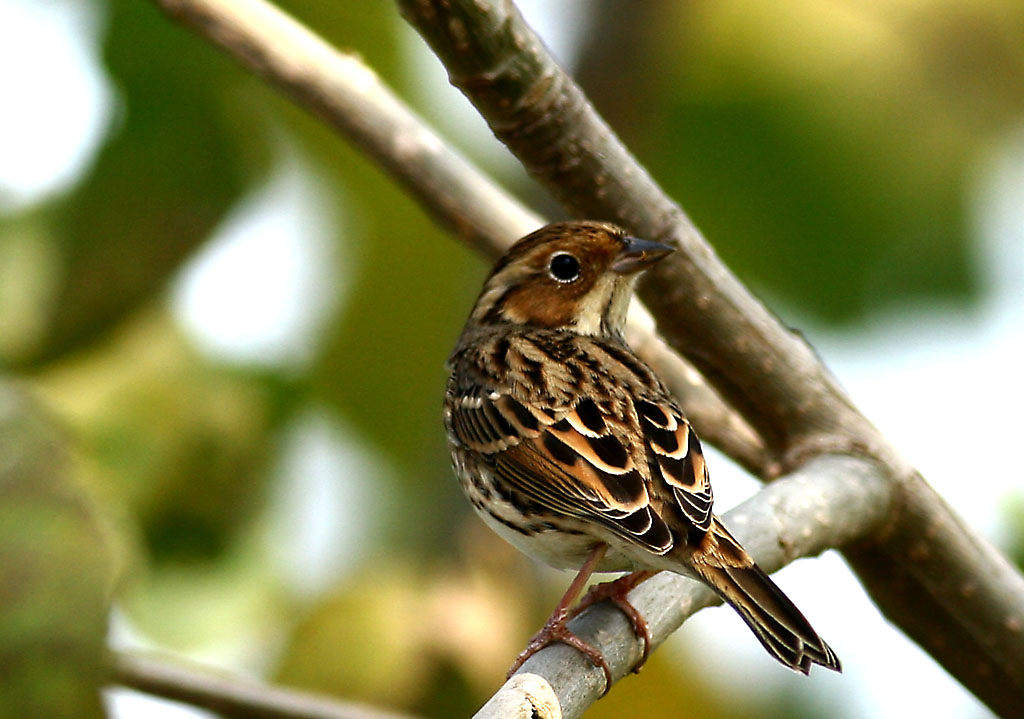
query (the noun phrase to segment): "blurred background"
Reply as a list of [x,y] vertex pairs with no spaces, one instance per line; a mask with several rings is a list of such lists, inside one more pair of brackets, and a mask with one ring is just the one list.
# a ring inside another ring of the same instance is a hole
[[[158,649],[251,676],[432,717],[468,716],[499,685],[510,662],[547,615],[571,577],[536,566],[494,537],[473,517],[450,472],[439,416],[445,361],[486,270],[486,262],[445,234],[353,148],[144,0],[0,0],[0,525],[0,717],[29,706],[40,716],[205,717],[209,714],[118,688],[93,697],[99,647]],[[1024,344],[1024,5],[1016,0],[702,1],[530,0],[520,8],[655,177],[682,203],[729,265],[790,324],[805,332],[865,411],[969,521],[1019,561],[1024,560],[1024,471],[1019,460]],[[738,619],[724,608],[702,612],[588,714],[593,717],[986,717],[989,712],[878,614],[836,553],[783,569],[777,579],[839,653],[846,673],[795,676],[769,660]],[[337,46],[358,53],[447,137],[543,214],[562,216],[487,131],[392,3],[289,0],[280,4]],[[757,490],[757,484],[717,453],[710,460],[721,511]]]

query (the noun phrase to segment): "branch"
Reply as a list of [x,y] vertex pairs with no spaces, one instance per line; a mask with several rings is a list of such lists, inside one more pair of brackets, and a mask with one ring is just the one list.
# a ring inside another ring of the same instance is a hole
[[[384,171],[411,194],[437,222],[487,255],[497,258],[512,241],[544,224],[544,220],[524,207],[447,144],[356,57],[337,50],[265,0],[153,0],[172,17],[214,42],[249,70],[278,87],[299,104],[335,128],[378,163]],[[759,436],[737,412],[728,406],[690,365],[679,358],[655,333],[651,321],[644,321],[642,309],[631,313],[628,333],[684,405],[703,438],[722,449],[748,470],[763,475],[777,476],[779,466]]]
[[193,668],[177,662],[134,652],[116,652],[113,657],[114,682],[136,690],[210,710],[228,718],[251,719],[414,719],[409,715],[386,711],[359,704],[349,703],[304,692],[247,681],[221,673],[211,668]]
[[792,450],[798,435],[820,436],[823,431],[850,424],[866,436],[871,433],[802,337],[786,329],[724,266],[687,216],[659,187],[594,110],[572,79],[560,68],[511,2],[499,0],[398,0],[402,12],[446,65],[451,83],[460,89],[534,178],[578,217],[612,220],[641,236],[674,244],[679,250],[646,272],[639,291],[657,319],[659,332],[704,375],[771,445],[780,450]]

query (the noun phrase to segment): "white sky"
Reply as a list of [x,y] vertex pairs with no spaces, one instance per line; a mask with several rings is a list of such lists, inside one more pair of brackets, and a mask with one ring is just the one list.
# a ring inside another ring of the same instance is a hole
[[77,178],[96,150],[112,114],[112,92],[108,81],[97,65],[97,32],[100,28],[99,16],[93,3],[73,0],[0,0],[0,96],[4,103],[0,113],[0,212],[25,207],[65,188]]
[[[918,307],[900,311],[853,332],[836,334],[816,329],[789,313],[790,322],[805,329],[858,404],[971,524],[995,539],[1000,536],[1001,500],[1024,485],[1024,470],[1017,451],[1022,425],[1024,334],[1024,130],[1008,137],[978,169],[974,198],[976,235],[987,294],[981,310],[971,314],[945,307]],[[172,293],[176,313],[198,345],[219,358],[284,366],[301,365],[315,349],[310,343],[332,303],[345,300],[326,289],[344,284],[328,274],[338,265],[330,256],[334,223],[298,158],[287,153],[269,183],[241,201],[210,244],[187,266]],[[708,682],[741,673],[768,694],[786,682],[809,683],[822,708],[844,705],[847,716],[880,718],[987,716],[987,711],[918,649],[882,620],[837,556],[799,562],[779,573],[778,580],[843,658],[844,675],[816,672],[808,679],[792,676],[768,662],[741,622],[725,610],[707,611],[686,625],[675,643],[706,642]],[[0,93],[7,106],[0,116],[0,208],[25,208],[67,187],[83,171],[114,115],[114,95],[97,62],[96,41],[99,14],[84,0],[0,0],[0,68]],[[284,567],[306,567],[296,586],[310,592],[344,569],[337,560],[351,540],[323,510],[349,504],[328,491],[329,502],[311,502],[308,481],[371,501],[357,482],[378,459],[365,459],[338,421],[315,412],[298,424],[282,466],[281,515],[274,520],[294,553],[273,558]],[[574,3],[520,2],[563,58],[571,56],[573,38],[557,35],[556,28],[577,26],[570,19]],[[109,695],[115,716],[172,719],[207,715],[119,690]],[[720,456],[713,456],[717,498],[722,509],[742,499],[757,487]],[[429,82],[444,83],[441,73]]]
[[[332,316],[333,308],[343,300],[348,277],[336,249],[339,225],[335,218],[347,212],[343,196],[334,191],[329,199],[295,152],[282,149],[277,166],[268,180],[241,199],[221,224],[211,241],[186,263],[172,288],[171,300],[181,324],[196,345],[209,356],[246,365],[299,368],[314,359],[323,323]],[[344,225],[348,231],[354,224],[349,220]]]

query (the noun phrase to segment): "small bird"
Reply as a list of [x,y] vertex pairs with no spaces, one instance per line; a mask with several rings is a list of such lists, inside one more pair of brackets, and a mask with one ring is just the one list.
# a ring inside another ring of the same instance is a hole
[[[609,598],[624,610],[644,644],[641,666],[651,644],[645,621],[625,598],[630,589],[663,569],[703,581],[736,610],[768,652],[785,666],[807,675],[814,663],[840,672],[839,660],[800,612],[712,513],[713,494],[700,442],[677,403],[653,371],[629,349],[623,334],[628,308],[638,274],[674,251],[667,245],[632,237],[614,224],[590,221],[547,225],[516,242],[490,272],[450,359],[443,415],[456,476],[477,513],[499,535],[525,553],[557,568],[579,571],[549,620],[513,665],[510,675],[537,650],[553,642],[570,643],[605,671],[606,691],[611,685],[610,669],[599,651],[567,630],[566,622],[588,605]],[[615,582],[596,585],[575,609],[571,609],[593,572],[631,572]]]

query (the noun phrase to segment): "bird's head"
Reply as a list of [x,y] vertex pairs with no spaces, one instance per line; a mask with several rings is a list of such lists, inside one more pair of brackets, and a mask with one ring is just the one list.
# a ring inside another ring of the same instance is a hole
[[674,250],[670,246],[628,236],[624,230],[610,223],[588,221],[558,223],[545,226],[516,242],[498,262],[486,281],[470,319],[480,325],[509,323],[550,329],[566,329],[589,335],[618,335],[622,332],[631,295],[638,274]]

